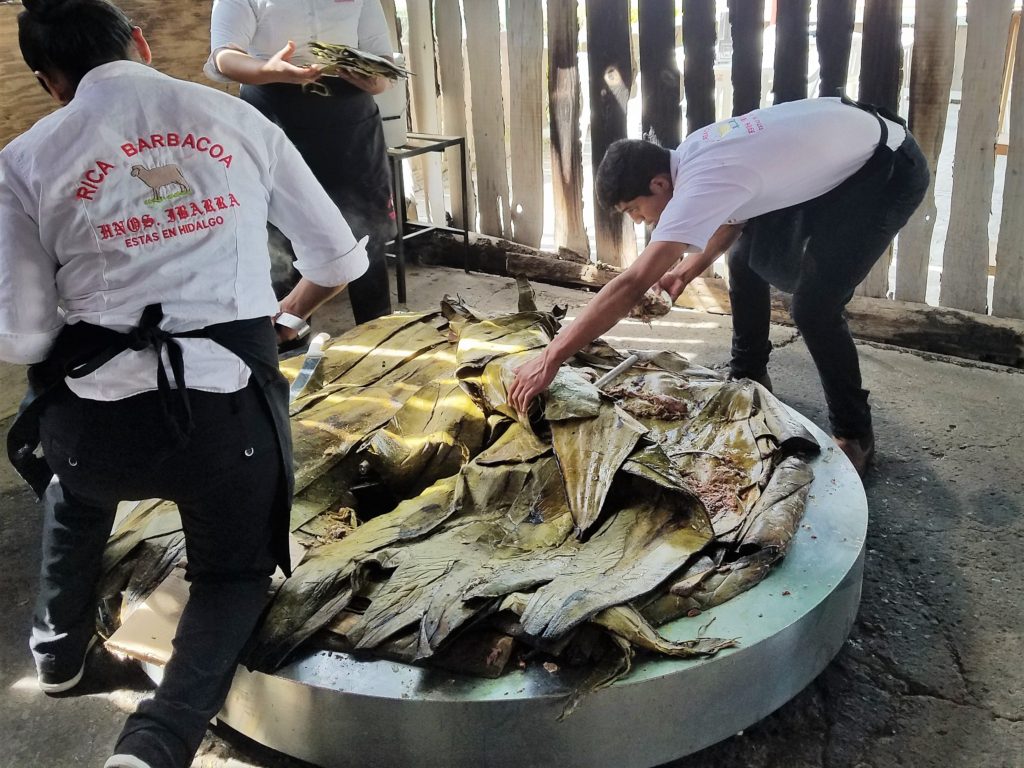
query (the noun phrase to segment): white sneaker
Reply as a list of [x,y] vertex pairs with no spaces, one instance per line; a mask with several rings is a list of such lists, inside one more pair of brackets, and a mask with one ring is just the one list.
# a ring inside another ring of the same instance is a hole
[[124,754],[115,754],[105,762],[103,768],[151,768],[149,764],[134,755]]

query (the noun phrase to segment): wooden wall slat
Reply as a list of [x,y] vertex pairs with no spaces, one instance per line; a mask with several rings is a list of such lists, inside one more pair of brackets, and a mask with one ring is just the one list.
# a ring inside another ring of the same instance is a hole
[[[438,71],[442,100],[442,130],[445,135],[466,136],[468,164],[472,156],[472,140],[467,134],[467,116],[463,22],[459,0],[434,0],[435,27],[437,39]],[[467,200],[462,199],[459,163],[454,152],[449,152],[448,173],[448,184],[453,217],[458,224],[468,219],[470,229],[476,228],[472,173],[467,172]]]
[[898,236],[896,264],[895,296],[898,300],[924,302],[926,297],[932,237],[937,213],[934,190],[936,169],[946,127],[953,71],[957,15],[957,0],[917,0],[910,72],[910,109],[908,124],[932,170],[932,179],[924,201]]
[[1008,146],[1003,196],[1003,204],[996,257],[996,272],[994,282],[992,311],[999,317],[1024,318],[1024,209],[1024,34],[1017,33],[1013,61]]
[[542,128],[544,109],[542,93],[544,34],[542,0],[507,0],[507,24],[510,88],[510,152],[514,161],[511,165],[511,240],[534,247],[539,246],[543,230],[544,195],[542,151]]
[[964,85],[957,132],[951,205],[947,237],[945,242],[939,302],[944,306],[982,313],[987,312],[987,282],[989,258],[988,226],[994,179],[994,155],[1005,44],[993,44],[1007,39],[1012,0],[988,0],[968,3],[967,18],[968,26],[963,77]]
[[731,77],[733,92],[733,115],[740,115],[759,108],[761,100],[762,70],[763,62],[764,0],[729,0],[729,15],[733,46]]
[[900,89],[902,84],[901,70],[902,64],[901,28],[902,24],[902,0],[866,0],[864,12],[861,65],[859,84],[859,100],[884,107],[894,112],[898,110]]
[[642,131],[644,137],[668,148],[676,148],[682,140],[682,114],[680,102],[681,77],[676,60],[675,19],[675,0],[645,0],[639,4],[638,13],[642,108]]
[[508,160],[505,145],[505,121],[500,84],[501,74],[499,13],[496,0],[470,0],[464,7],[471,93],[473,112],[472,116],[478,188],[478,205],[481,233],[497,236],[508,236],[509,232],[509,187],[507,175]]
[[687,134],[716,121],[714,67],[716,35],[715,0],[682,0],[682,35],[684,54],[684,67],[683,84],[686,103]]
[[[438,133],[440,129],[437,94],[436,61],[430,0],[411,0],[406,4],[409,17],[409,67],[416,75],[410,79],[409,85],[411,94],[412,124],[414,130],[427,133]],[[425,197],[430,221],[445,224],[445,211],[441,156],[432,153],[413,159],[413,167],[418,170]]]
[[397,14],[396,4],[395,0],[381,0],[381,4],[388,26],[393,51],[398,52],[403,52],[402,32]]
[[549,127],[554,213],[555,243],[557,248],[564,248],[584,256],[590,256],[590,246],[583,219],[583,164],[580,128],[581,104],[581,85],[578,53],[579,25],[576,0],[548,0],[547,6]]
[[807,98],[808,94],[807,74],[809,55],[809,40],[810,0],[777,0],[777,19],[773,90],[775,104]]
[[818,0],[816,36],[816,45],[818,52],[820,72],[819,96],[837,96],[845,94],[849,71],[849,63],[855,19],[855,0]]
[[[902,79],[902,52],[901,37],[902,15],[902,0],[866,0],[864,17],[861,66],[859,85],[859,100],[886,108],[893,112],[898,110]],[[869,274],[857,289],[859,295],[882,298],[887,295],[889,287],[889,274],[893,250],[891,245],[873,267]]]
[[[629,0],[586,0],[588,65],[590,80],[591,132],[592,163],[595,174],[608,146],[616,140],[627,136],[627,103],[633,80],[629,18]],[[597,202],[595,193],[595,219],[597,254],[599,260],[612,265],[629,264],[635,256],[636,248],[632,222],[620,213],[602,208]]]

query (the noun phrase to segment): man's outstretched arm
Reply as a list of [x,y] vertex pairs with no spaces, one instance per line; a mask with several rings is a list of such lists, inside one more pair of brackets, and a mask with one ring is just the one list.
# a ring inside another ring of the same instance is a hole
[[659,286],[666,291],[674,302],[692,280],[701,275],[716,259],[733,245],[742,232],[744,224],[722,225],[712,235],[703,251],[689,254],[675,267],[669,270],[659,281]]
[[577,318],[557,335],[542,353],[516,370],[516,376],[509,390],[509,402],[519,413],[525,413],[532,399],[547,388],[561,364],[570,357],[610,329],[636,305],[646,291],[650,288],[679,260],[686,248],[686,244],[673,242],[658,242],[650,244],[630,267],[603,287],[597,295],[586,305]]

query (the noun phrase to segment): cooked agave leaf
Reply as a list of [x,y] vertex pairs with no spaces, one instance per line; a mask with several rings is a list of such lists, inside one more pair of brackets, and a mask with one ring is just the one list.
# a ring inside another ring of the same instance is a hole
[[684,641],[674,641],[663,637],[634,607],[627,605],[620,605],[600,611],[591,621],[607,629],[633,646],[667,656],[683,658],[691,658],[711,655],[724,648],[735,646],[737,641],[714,638],[700,638]]
[[619,408],[609,403],[602,403],[597,417],[574,419],[551,423],[552,444],[564,480],[570,507],[579,535],[586,533],[599,517],[615,474],[633,451],[639,440],[647,431],[645,427]]
[[296,468],[295,481],[296,492],[300,492],[340,462],[371,433],[383,425],[401,408],[402,404],[387,387],[353,387],[338,391],[292,420],[293,451]]
[[455,537],[464,542],[485,541],[494,547],[520,550],[545,549],[561,545],[571,533],[574,527],[558,466],[552,456],[543,456],[535,460],[511,465],[486,465],[474,462],[464,467],[459,479],[455,502],[460,514],[449,523]]
[[461,379],[477,374],[491,361],[512,354],[542,348],[552,339],[557,329],[550,315],[542,312],[523,312],[492,319],[486,318],[463,328],[458,339],[456,357],[456,375]]
[[[567,539],[573,527],[553,458],[547,457],[517,465],[481,466],[461,476],[453,507],[457,510],[429,537],[378,553],[371,559],[384,569],[393,569],[387,592],[373,600],[361,621],[348,633],[359,649],[371,648],[419,621],[420,629],[416,658],[429,658],[453,633],[472,619],[497,607],[496,596],[472,589],[484,582],[493,584],[495,578],[514,579],[513,589],[525,588],[551,579],[565,560],[565,552],[555,548]],[[542,511],[522,505],[521,500],[543,498],[546,492],[551,498],[546,520]]]
[[531,429],[513,421],[509,426],[494,442],[475,457],[474,462],[479,465],[487,465],[528,462],[552,451],[551,445],[537,437]]
[[372,433],[385,424],[397,413],[407,399],[429,383],[450,374],[452,359],[446,344],[443,349],[433,349],[393,369],[373,386],[349,385],[345,379],[328,386],[329,394],[291,418],[297,493],[335,467]]
[[402,502],[390,513],[373,518],[357,528],[348,537],[311,550],[280,588],[268,611],[248,660],[251,666],[262,669],[272,669],[282,662],[292,650],[330,622],[350,602],[353,591],[353,578],[358,564],[372,553],[396,543],[420,538],[438,527],[451,514],[456,477],[441,479],[417,497]]
[[564,367],[558,371],[551,383],[545,396],[544,418],[549,422],[554,422],[580,418],[591,418],[597,416],[600,411],[602,399],[600,390],[590,381],[572,368]]
[[367,76],[380,76],[392,80],[407,78],[411,73],[405,67],[401,66],[389,58],[376,55],[345,44],[337,44],[320,41],[312,41],[307,44],[309,49],[320,62],[325,76],[337,76],[339,69]]
[[796,532],[803,514],[813,475],[807,463],[798,456],[789,456],[776,467],[768,485],[747,516],[737,538],[739,553],[746,554],[760,550],[767,550],[779,556],[783,555]]
[[713,534],[710,523],[702,509],[674,495],[658,490],[621,509],[593,537],[578,548],[569,564],[558,577],[536,591],[521,618],[524,629],[530,634],[556,638],[605,608],[626,602],[655,588],[685,566],[686,562],[710,542]]
[[[324,352],[325,357],[321,363],[324,383],[328,384],[342,376],[380,346],[405,329],[427,323],[437,327],[438,321],[443,319],[438,311],[430,313],[407,313],[387,315],[359,325],[331,340]],[[296,367],[301,367],[301,357],[289,359],[286,364]]]
[[482,448],[486,426],[484,414],[453,377],[429,382],[408,399],[385,426],[372,434],[361,453],[367,457],[371,465],[387,483],[407,495],[415,493],[439,478],[453,475]]
[[129,555],[143,541],[157,538],[181,531],[181,520],[177,505],[172,502],[159,500],[145,500],[137,503],[127,516],[116,525],[108,540],[103,556],[103,571],[109,571]]

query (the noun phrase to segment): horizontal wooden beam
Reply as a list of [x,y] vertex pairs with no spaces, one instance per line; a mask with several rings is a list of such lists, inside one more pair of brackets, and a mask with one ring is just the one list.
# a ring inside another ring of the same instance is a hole
[[[600,263],[596,264],[568,249],[556,253],[534,249],[500,238],[471,232],[468,259],[465,265],[469,270],[505,276],[523,276],[533,280],[571,287],[598,290],[622,271],[618,268]],[[459,268],[464,267],[464,251],[460,237],[434,231],[430,236],[407,241],[405,251],[407,257],[420,259],[423,263]]]
[[[884,343],[932,353],[964,358],[1024,369],[1024,322],[912,302],[854,296],[846,308],[847,319],[853,335],[860,339]],[[731,313],[728,290],[722,278],[697,278],[677,301],[677,305],[712,313]],[[792,296],[772,290],[772,322],[785,325],[793,325],[789,310]]]
[[[999,318],[958,310],[908,302],[855,296],[847,307],[848,322],[855,337],[917,350],[1024,369],[1024,321]],[[586,261],[571,252],[559,254],[532,249],[500,239],[473,234],[470,242],[468,264],[470,270],[508,276],[524,276],[535,281],[593,290],[599,289],[621,272],[618,268]],[[676,301],[677,306],[718,314],[731,314],[731,307],[725,281],[720,278],[697,278]],[[464,251],[459,238],[436,232],[432,237],[410,242],[405,251],[426,263],[463,268]],[[772,321],[780,324],[792,325],[787,294],[772,292]]]

